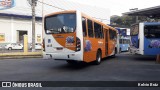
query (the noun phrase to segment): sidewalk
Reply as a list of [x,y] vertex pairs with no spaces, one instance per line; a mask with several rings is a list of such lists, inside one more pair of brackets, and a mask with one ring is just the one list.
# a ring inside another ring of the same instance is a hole
[[42,58],[42,52],[16,52],[14,53],[0,53],[0,59],[4,59],[7,58],[5,59],[12,58],[14,59],[19,58]]

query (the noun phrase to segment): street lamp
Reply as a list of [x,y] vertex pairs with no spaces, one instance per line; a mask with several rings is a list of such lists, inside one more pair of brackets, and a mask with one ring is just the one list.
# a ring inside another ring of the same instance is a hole
[[32,9],[32,52],[36,51],[35,50],[35,8],[37,4],[37,1],[39,0],[28,0],[28,3],[31,5]]

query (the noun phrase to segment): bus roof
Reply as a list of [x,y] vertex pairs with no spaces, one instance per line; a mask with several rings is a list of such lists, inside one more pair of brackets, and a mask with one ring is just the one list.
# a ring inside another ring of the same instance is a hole
[[[144,23],[144,25],[160,25],[160,22],[140,22],[140,23]],[[131,26],[138,25],[139,23],[134,23],[136,24],[132,24]]]
[[83,13],[82,12],[82,16],[86,17],[86,18],[90,19],[95,22],[100,24],[104,26],[103,27],[107,29],[111,29],[117,32],[118,33],[116,29],[110,26],[103,23],[98,20],[96,20],[96,19],[89,16]]
[[160,22],[145,22],[144,25],[160,25]]
[[[100,24],[104,26],[103,27],[107,29],[111,29],[117,32],[118,33],[116,29],[101,22],[85,14],[81,12],[83,14],[81,15],[89,19],[90,19],[95,22]],[[74,13],[78,10],[66,10],[62,11],[56,12],[49,14],[48,14],[44,16],[46,17],[58,14],[69,13]]]
[[70,13],[75,13],[77,11],[75,10],[63,10],[65,11],[61,11],[52,13],[45,15],[45,17],[50,16],[57,14]]

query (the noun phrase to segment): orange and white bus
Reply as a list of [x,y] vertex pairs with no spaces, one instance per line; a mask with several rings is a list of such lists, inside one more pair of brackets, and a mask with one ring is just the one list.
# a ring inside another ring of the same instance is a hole
[[116,54],[117,34],[117,30],[94,19],[84,14],[79,11],[60,11],[62,12],[58,12],[50,14],[45,16],[44,21],[44,28],[45,32],[43,44],[44,50],[43,56],[44,54],[45,58],[47,56],[56,60],[64,60],[68,62],[69,63],[73,63],[78,61],[89,62],[95,61],[95,64],[100,64],[102,58],[110,56],[114,56]]

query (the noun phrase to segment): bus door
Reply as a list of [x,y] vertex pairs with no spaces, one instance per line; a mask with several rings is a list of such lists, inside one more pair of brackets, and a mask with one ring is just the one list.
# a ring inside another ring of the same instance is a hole
[[116,31],[115,31],[111,29],[107,30],[109,31],[108,34],[108,54],[111,55],[114,53],[116,44]]
[[106,57],[108,54],[108,30],[104,30],[105,32],[105,49],[106,47],[105,51]]

